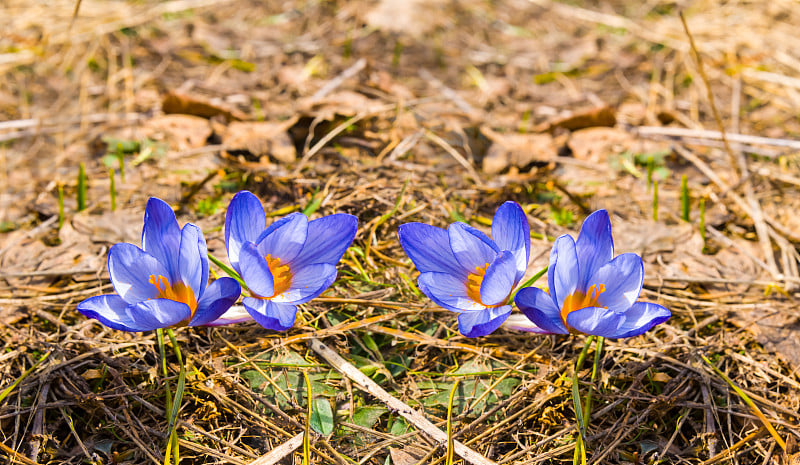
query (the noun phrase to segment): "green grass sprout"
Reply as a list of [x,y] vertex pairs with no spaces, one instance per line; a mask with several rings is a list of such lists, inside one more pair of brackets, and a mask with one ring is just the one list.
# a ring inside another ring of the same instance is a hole
[[447,440],[446,461],[446,465],[452,465],[454,458],[454,437],[453,420],[452,418],[454,398],[459,384],[459,379],[456,379],[453,383],[449,396],[447,414]]
[[174,397],[172,401],[171,409],[168,409],[169,414],[168,419],[168,430],[169,438],[165,454],[165,465],[169,465],[170,455],[171,453],[175,464],[178,465],[180,461],[179,444],[176,425],[183,395],[185,389],[186,369],[185,363],[178,344],[172,329],[168,327],[167,331],[174,353],[178,361],[179,367],[179,373],[178,380]]
[[58,189],[58,229],[60,230],[64,223],[65,219],[64,196],[63,186],[59,182]]
[[43,362],[50,356],[51,352],[47,352],[41,357],[29,368],[18,378],[10,385],[0,393],[0,405],[6,397],[23,381]]
[[116,210],[116,198],[117,196],[115,184],[115,169],[111,168],[109,171],[110,189],[110,207],[112,212]]
[[659,181],[655,179],[653,186],[652,214],[653,221],[658,221],[659,194],[658,190],[659,186]]
[[303,447],[303,465],[310,465],[310,432],[311,430],[310,421],[312,414],[311,389],[311,383],[306,369],[302,371],[305,380],[307,392],[307,410],[304,424]]
[[704,246],[706,242],[705,211],[706,213],[705,198],[701,198],[699,202],[699,228],[701,236]]
[[778,445],[786,452],[787,444],[774,428],[769,420],[747,394],[726,375],[720,370],[707,358],[701,354],[701,358],[729,385],[759,419],[775,440]]
[[85,166],[82,161],[79,165],[79,171],[77,181],[77,211],[81,211],[86,208],[87,190],[87,176],[85,170]]
[[684,221],[690,221],[690,196],[689,192],[687,176],[682,174],[681,183],[680,197],[681,205],[681,216]]

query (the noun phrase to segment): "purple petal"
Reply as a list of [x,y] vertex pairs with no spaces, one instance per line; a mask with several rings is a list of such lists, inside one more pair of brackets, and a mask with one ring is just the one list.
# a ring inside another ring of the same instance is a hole
[[135,322],[130,319],[126,311],[128,303],[116,294],[110,295],[102,295],[89,298],[81,302],[77,306],[77,310],[82,314],[88,318],[96,319],[104,325],[115,330],[128,331],[137,331]]
[[274,258],[280,258],[282,263],[287,263],[295,259],[302,249],[307,239],[308,229],[308,219],[303,213],[295,212],[273,223],[265,230],[261,234],[256,242],[258,249],[262,256],[270,255]]
[[480,288],[481,300],[484,305],[491,306],[503,303],[507,300],[516,282],[516,258],[510,251],[503,251],[487,268]]
[[232,199],[227,209],[225,223],[225,240],[229,261],[234,269],[239,273],[239,253],[245,242],[255,243],[265,227],[266,219],[263,207],[257,197],[248,191],[240,191]]
[[181,231],[174,212],[167,203],[152,196],[147,203],[144,218],[144,225],[142,235],[142,249],[151,255],[164,265],[167,270],[168,274],[164,276],[172,282],[178,279],[178,254],[181,237]]
[[291,263],[293,269],[299,269],[310,264],[325,263],[336,265],[353,241],[357,232],[358,220],[355,216],[347,214],[333,214],[309,222],[307,238],[301,252]]
[[418,279],[418,284],[421,291],[438,305],[444,308],[455,312],[476,311],[485,309],[486,307],[480,303],[473,300],[467,295],[465,282],[447,273],[426,272],[421,274]]
[[134,304],[141,301],[158,297],[160,290],[150,281],[151,276],[157,280],[161,276],[168,278],[169,273],[166,267],[155,257],[131,244],[125,243],[118,243],[111,247],[108,257],[108,269],[111,280],[117,294],[130,304]]
[[609,216],[606,210],[598,210],[587,217],[582,226],[576,242],[576,247],[582,278],[579,284],[579,288],[589,287],[588,281],[598,269],[613,259],[614,255],[614,247]]
[[487,236],[478,230],[463,223],[458,222],[449,225],[448,232],[450,247],[456,259],[468,273],[474,273],[477,268],[481,268],[494,261],[500,251],[496,244]]
[[289,290],[272,298],[272,302],[281,303],[302,304],[318,296],[323,292],[335,281],[337,275],[336,266],[325,263],[304,266],[293,274]]
[[615,312],[609,309],[601,307],[586,307],[570,312],[567,316],[567,325],[582,333],[604,337],[615,337],[625,318],[624,315]]
[[548,270],[549,291],[554,297],[554,301],[559,309],[563,307],[563,303],[566,297],[570,295],[578,288],[579,284],[580,273],[576,251],[575,244],[571,236],[565,235],[561,235],[555,242],[551,252]]
[[511,251],[514,255],[516,263],[516,274],[515,281],[519,281],[526,271],[530,255],[530,230],[527,218],[521,207],[516,202],[508,201],[499,207],[494,217],[492,224],[492,237],[494,241],[501,250],[506,250]]
[[666,321],[670,318],[671,314],[670,310],[658,304],[643,302],[638,302],[633,304],[629,310],[624,313],[624,320],[622,324],[618,329],[615,335],[608,337],[615,338],[626,338],[640,335],[657,325]]
[[204,291],[196,309],[195,314],[189,324],[191,326],[198,326],[206,324],[219,319],[236,301],[239,297],[241,292],[241,287],[237,281],[228,277],[222,277],[211,283]]
[[507,318],[503,324],[504,327],[516,330],[540,334],[551,334],[551,332],[544,330],[533,323],[528,317],[523,314],[517,313],[513,313]]
[[174,326],[190,318],[191,314],[191,309],[187,304],[172,300],[159,298],[145,301],[128,306],[126,310],[129,318],[133,323],[134,331],[147,331],[162,328],[166,328]]
[[199,298],[203,293],[207,285],[208,279],[208,259],[206,242],[200,229],[193,224],[187,223],[183,228],[181,234],[181,238],[178,263],[180,280],[194,291],[195,296]]
[[265,328],[277,331],[283,331],[291,328],[294,324],[297,308],[294,304],[272,302],[270,300],[247,297],[242,300],[245,308],[255,321]]
[[515,302],[517,306],[527,318],[531,320],[536,326],[549,333],[564,334],[568,334],[569,332],[561,320],[560,310],[556,305],[551,296],[539,288],[533,287],[528,287],[520,290],[515,297]]
[[251,242],[245,242],[240,250],[239,263],[241,276],[249,289],[260,296],[265,297],[271,297],[274,293],[274,282],[271,270],[265,258],[261,256],[255,245]]
[[618,256],[597,271],[589,281],[589,285],[603,285],[605,289],[599,296],[599,304],[613,311],[620,313],[628,310],[638,298],[642,288],[643,278],[644,273],[642,260],[637,254],[627,253]]
[[459,324],[459,332],[466,337],[476,337],[488,335],[498,329],[508,317],[512,309],[508,304],[503,306],[488,308],[486,310],[461,313],[458,318]]
[[439,273],[446,273],[456,276],[465,276],[470,272],[465,270],[455,258],[450,247],[448,232],[444,229],[421,223],[407,223],[400,225],[398,235],[400,244],[417,269],[422,273],[434,272]]

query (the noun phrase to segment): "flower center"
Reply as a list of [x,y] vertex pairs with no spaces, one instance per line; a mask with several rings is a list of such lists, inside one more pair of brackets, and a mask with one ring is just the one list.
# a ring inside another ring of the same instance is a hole
[[270,271],[272,274],[274,286],[274,292],[272,296],[267,296],[267,299],[281,294],[290,288],[292,280],[292,273],[288,264],[284,265],[281,265],[281,260],[277,257],[272,258],[270,253],[265,258],[268,264]]
[[585,292],[577,290],[565,298],[560,314],[563,322],[566,326],[567,315],[573,311],[589,307],[596,307],[600,306],[598,301],[600,294],[604,293],[605,287],[602,283],[599,286],[595,285],[590,286]]
[[149,280],[158,290],[158,294],[157,298],[162,298],[184,303],[190,307],[191,311],[190,320],[193,316],[197,307],[197,301],[193,290],[188,286],[182,282],[178,282],[173,285],[170,284],[168,279],[160,275],[156,279],[155,275],[150,275]]
[[499,303],[494,305],[487,305],[482,302],[481,297],[481,285],[488,267],[490,263],[486,263],[484,266],[476,268],[474,273],[470,273],[467,277],[466,284],[466,292],[468,297],[472,300],[488,307],[498,307],[505,304],[505,299]]

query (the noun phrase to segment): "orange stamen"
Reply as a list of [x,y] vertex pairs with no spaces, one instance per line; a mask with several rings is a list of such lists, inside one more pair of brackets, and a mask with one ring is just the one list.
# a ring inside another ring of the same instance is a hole
[[486,263],[484,266],[476,268],[474,273],[470,273],[467,277],[466,284],[466,293],[469,298],[474,301],[490,307],[498,307],[505,304],[505,299],[499,303],[494,305],[487,305],[482,302],[481,297],[481,285],[488,267],[490,263]]
[[602,283],[599,286],[595,285],[590,286],[585,293],[581,291],[577,290],[565,298],[561,311],[561,318],[566,326],[567,315],[573,311],[588,307],[596,307],[600,306],[598,301],[600,294],[604,293],[605,287]]
[[273,258],[269,253],[265,258],[272,274],[274,286],[274,292],[272,296],[263,296],[269,298],[282,294],[290,288],[292,280],[292,273],[289,265],[281,265],[281,260],[277,257]]
[[155,286],[158,290],[158,294],[157,298],[162,298],[184,303],[190,307],[191,313],[188,321],[193,317],[197,307],[197,301],[193,290],[188,286],[182,282],[178,282],[173,285],[171,285],[166,277],[159,275],[156,279],[155,275],[150,275],[149,282]]

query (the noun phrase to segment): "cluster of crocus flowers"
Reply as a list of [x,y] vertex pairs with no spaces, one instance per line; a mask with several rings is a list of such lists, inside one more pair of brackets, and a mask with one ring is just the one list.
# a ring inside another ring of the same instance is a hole
[[78,304],[78,310],[85,316],[96,319],[110,328],[125,331],[146,331],[162,328],[206,325],[217,319],[233,305],[240,296],[240,285],[234,279],[226,277],[220,278],[209,284],[209,269],[206,243],[200,228],[188,222],[181,230],[171,207],[160,199],[151,198],[146,205],[141,248],[129,243],[118,243],[111,247],[108,256],[108,271],[116,294],[102,295],[89,298]]
[[[241,276],[252,295],[243,298],[243,305],[250,317],[266,328],[279,331],[291,328],[294,323],[298,305],[309,301],[324,292],[337,278],[336,265],[354,239],[358,224],[357,217],[347,214],[334,214],[310,221],[303,213],[293,213],[267,226],[265,212],[258,198],[248,191],[241,191],[235,195],[227,210],[225,225],[225,240],[230,263]],[[232,315],[224,315],[220,321],[227,323],[241,320]]]
[[587,217],[576,240],[568,235],[561,236],[556,240],[551,252],[548,270],[548,293],[536,287],[522,288],[516,296],[515,302],[519,309],[535,324],[534,331],[561,334],[576,332],[609,338],[624,338],[636,336],[669,319],[671,315],[669,310],[659,304],[637,301],[642,289],[644,273],[642,258],[632,252],[615,256],[609,216],[605,210],[599,210]]
[[281,331],[293,327],[298,305],[316,297],[327,289],[337,277],[336,265],[355,237],[358,222],[356,217],[348,214],[334,214],[310,221],[303,213],[293,213],[266,226],[266,214],[256,196],[243,190],[235,195],[227,211],[225,226],[225,239],[230,263],[247,286],[250,295],[242,299],[246,314],[231,306],[240,298],[241,286],[234,278],[222,277],[208,285],[209,272],[206,242],[199,228],[189,222],[181,231],[172,208],[160,199],[151,198],[146,207],[141,249],[132,244],[120,243],[111,247],[108,258],[108,269],[116,294],[96,296],[83,301],[78,306],[79,312],[111,328],[126,331],[144,331],[179,326],[222,325],[252,319],[268,329]]
[[418,283],[420,290],[436,303],[446,309],[459,313],[459,332],[468,337],[482,336],[493,332],[507,319],[512,310],[509,300],[511,293],[525,273],[530,255],[530,233],[526,215],[516,202],[506,202],[498,208],[492,223],[492,238],[472,227],[460,222],[451,224],[447,230],[422,223],[409,223],[399,226],[399,242],[420,273]]
[[507,320],[507,327],[533,332],[558,334],[581,333],[611,338],[635,337],[670,318],[670,311],[661,305],[637,301],[642,288],[644,272],[642,258],[630,252],[615,257],[609,217],[605,210],[596,211],[586,219],[576,242],[570,235],[563,235],[556,240],[551,253],[548,271],[548,291],[533,287],[520,288],[513,301],[527,318],[508,318],[512,308],[508,299],[527,268],[530,245],[530,238],[527,220],[521,208],[515,202],[506,202],[498,210],[493,220],[491,230],[494,240],[463,223],[452,223],[447,230],[418,223],[402,224],[399,233],[400,243],[420,273],[418,283],[422,292],[443,308],[459,313],[459,330],[463,335],[473,337],[491,333]]

